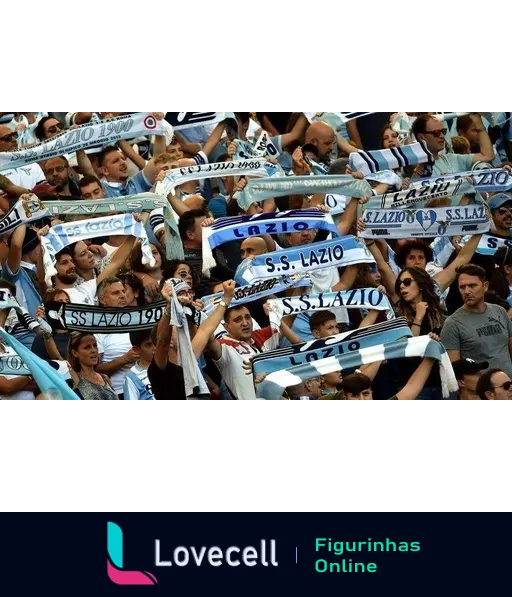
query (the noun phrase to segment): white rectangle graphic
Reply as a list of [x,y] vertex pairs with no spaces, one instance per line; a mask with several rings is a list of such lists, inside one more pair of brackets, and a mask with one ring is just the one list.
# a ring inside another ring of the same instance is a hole
[[451,504],[455,505],[478,504],[489,504],[489,490],[484,487],[480,487],[480,481],[464,481],[464,488],[441,487],[441,481],[425,481],[425,486],[422,488],[403,487],[401,488],[393,487],[393,482],[390,480],[384,482],[384,504],[416,505],[439,504]]

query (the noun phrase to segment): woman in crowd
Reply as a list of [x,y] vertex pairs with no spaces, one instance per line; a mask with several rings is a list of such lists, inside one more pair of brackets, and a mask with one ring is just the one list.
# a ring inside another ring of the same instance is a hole
[[[130,266],[136,277],[142,282],[144,282],[145,277],[148,276],[160,284],[164,278],[163,272],[166,262],[165,254],[160,247],[152,243],[150,243],[151,250],[156,264],[152,267],[142,264],[142,250],[139,242],[134,248],[130,261]],[[145,298],[146,302],[152,302],[155,298],[147,292]]]
[[133,272],[129,271],[118,274],[118,278],[123,282],[125,288],[126,298],[126,307],[141,307],[146,304],[143,284],[136,276]]
[[[43,359],[47,360],[51,359],[60,360],[66,360],[68,356],[69,331],[65,330],[55,330],[50,333],[43,332],[41,335],[36,335],[32,347],[32,352]],[[65,290],[57,288],[52,288],[47,291],[43,298],[44,303],[52,302],[63,303],[71,303],[70,298],[68,294]],[[36,318],[46,319],[45,307],[41,305],[36,312]]]
[[95,367],[99,364],[99,356],[97,344],[94,334],[77,332],[71,332],[68,349],[69,361],[71,365],[70,371],[73,378],[75,391],[83,400],[117,400],[118,396],[114,390],[108,377],[95,371]]

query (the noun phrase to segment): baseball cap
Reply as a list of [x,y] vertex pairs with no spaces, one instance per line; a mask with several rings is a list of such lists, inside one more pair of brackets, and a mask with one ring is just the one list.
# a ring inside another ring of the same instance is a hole
[[500,207],[505,203],[510,202],[512,203],[512,194],[508,192],[500,192],[491,197],[488,203],[490,209],[492,210],[496,209]]
[[456,379],[461,380],[464,375],[473,375],[481,371],[489,368],[489,363],[485,361],[478,362],[468,358],[464,358],[456,361],[452,363]]

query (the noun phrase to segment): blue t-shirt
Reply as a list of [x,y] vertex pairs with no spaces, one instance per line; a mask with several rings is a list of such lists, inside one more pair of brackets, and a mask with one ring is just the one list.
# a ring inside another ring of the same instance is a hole
[[432,176],[442,176],[442,175],[468,171],[471,170],[473,163],[473,154],[440,154],[434,163],[432,174]]
[[[299,313],[295,318],[291,327],[292,331],[301,339],[301,342],[306,342],[314,339],[310,326],[310,314],[306,313]],[[280,342],[280,347],[290,346],[289,340],[283,337]]]
[[123,392],[124,396],[124,400],[154,400],[152,388],[148,376],[148,369],[141,367],[137,362],[126,374]]
[[128,179],[124,184],[105,181],[106,180],[101,181],[104,189],[106,198],[125,196],[147,192],[152,188],[152,184],[149,183],[146,178],[142,170],[134,176]]

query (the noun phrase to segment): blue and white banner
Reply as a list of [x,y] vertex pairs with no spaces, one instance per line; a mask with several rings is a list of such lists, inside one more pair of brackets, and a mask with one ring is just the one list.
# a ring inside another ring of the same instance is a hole
[[22,224],[27,224],[49,216],[49,212],[44,203],[41,202],[35,194],[22,195],[10,210],[4,216],[0,218],[0,235],[10,232]]
[[300,232],[305,230],[316,229],[326,230],[337,233],[337,229],[330,215],[315,208],[300,210],[290,210],[282,212],[264,213],[251,216],[224,217],[217,219],[211,226],[202,228],[202,240],[203,272],[205,273],[216,265],[212,252],[217,246],[230,241],[255,236]]
[[256,392],[257,397],[272,400],[279,400],[287,387],[292,387],[310,379],[332,372],[359,367],[363,364],[367,364],[381,361],[413,357],[425,357],[435,359],[439,362],[439,367],[443,397],[448,398],[451,392],[458,392],[458,384],[454,374],[452,366],[445,349],[440,343],[433,340],[428,336],[420,336],[397,340],[393,343],[379,344],[344,354],[332,356],[319,360],[301,364],[295,366],[270,373],[263,382],[257,385]]
[[478,192],[496,192],[512,190],[512,175],[508,169],[495,168],[491,169],[477,170],[462,172],[436,177],[422,178],[412,181],[414,186],[428,186],[434,184],[441,185],[447,182],[453,181],[457,181],[462,178],[468,180]]
[[403,338],[412,337],[412,332],[404,316],[393,320],[339,334],[326,338],[313,340],[303,343],[262,353],[253,357],[251,361],[254,376],[263,373],[270,373],[302,364],[352,352],[380,344],[387,344]]
[[235,281],[242,286],[261,280],[271,278],[277,275],[288,275],[307,272],[316,269],[320,270],[335,267],[344,267],[358,263],[375,263],[374,258],[363,243],[353,236],[349,235],[325,241],[296,247],[292,247],[257,256],[253,259],[246,259],[239,266],[235,274]]
[[114,145],[117,141],[147,135],[163,135],[163,125],[151,113],[137,113],[104,120],[98,123],[92,122],[81,125],[75,128],[66,130],[59,134],[32,147],[10,152],[0,152],[0,170],[22,166],[47,160],[51,158],[93,147],[108,145]]
[[[503,247],[507,247],[512,249],[512,238],[505,238],[497,236],[490,234],[483,234],[481,239],[476,249],[476,253],[483,255],[492,256],[499,248]],[[460,244],[462,246],[472,237],[468,236],[461,240]]]
[[[12,375],[27,376],[31,375],[31,371],[23,361],[21,357],[17,355],[5,354],[0,353],[0,375]],[[54,360],[46,360],[45,362],[47,363],[65,380],[71,379],[71,376],[68,365],[66,361]]]
[[421,207],[425,202],[436,199],[443,199],[455,197],[459,200],[461,195],[467,193],[474,193],[476,189],[465,180],[461,178],[460,179],[443,182],[427,184],[413,184],[406,190],[373,196],[365,205],[366,209],[394,209],[400,207],[405,207],[414,206]]
[[246,141],[239,139],[235,140],[236,147],[235,160],[247,160],[256,157],[267,157],[275,159],[280,155],[280,153],[274,143],[271,142],[269,134],[265,131],[263,131],[255,142]]
[[412,210],[407,209],[395,210],[386,209],[382,210],[366,209],[363,214],[364,231],[359,235],[363,238],[398,238],[456,236],[468,234],[480,234],[490,229],[490,223],[487,207],[481,203],[463,206],[443,208],[431,208]]
[[260,202],[266,199],[286,196],[290,195],[336,194],[359,198],[372,195],[372,188],[366,180],[359,180],[349,175],[320,175],[318,176],[302,176],[274,177],[270,181],[249,180],[244,189],[234,195],[241,209],[246,210],[254,202]]
[[233,113],[223,112],[180,112],[176,113],[172,112],[167,112],[165,115],[165,120],[176,130],[182,130],[199,126],[214,124],[221,122],[230,116],[234,118]]

